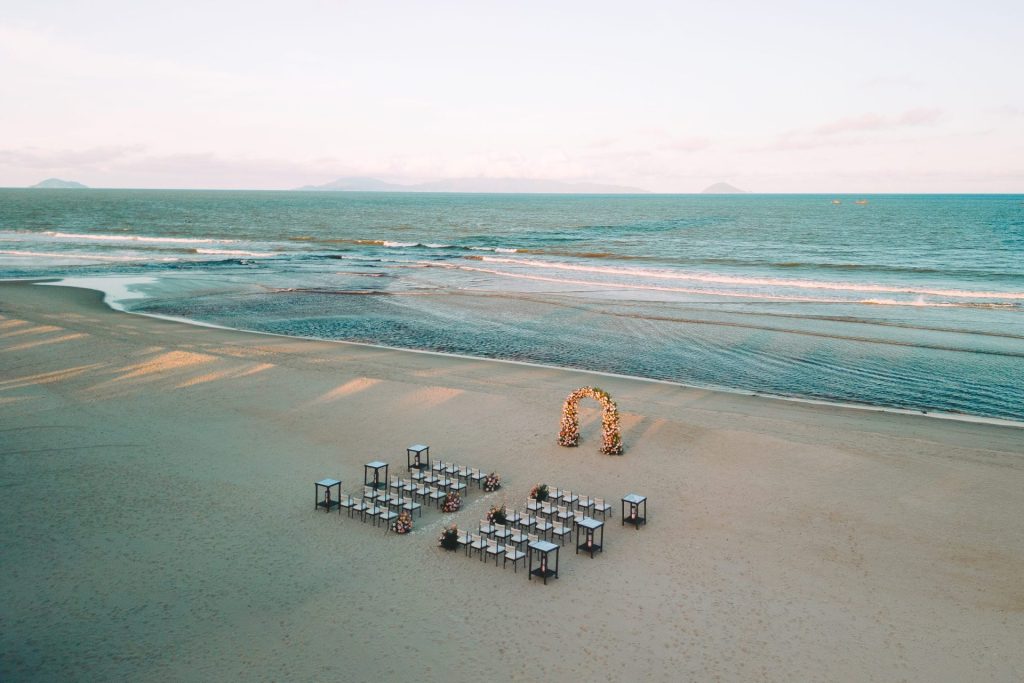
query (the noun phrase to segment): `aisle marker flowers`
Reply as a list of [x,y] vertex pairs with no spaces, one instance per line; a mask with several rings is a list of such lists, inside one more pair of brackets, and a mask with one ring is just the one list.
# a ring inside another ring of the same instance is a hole
[[412,531],[413,527],[413,520],[409,511],[403,510],[399,515],[393,526],[394,531],[399,534],[406,534]]

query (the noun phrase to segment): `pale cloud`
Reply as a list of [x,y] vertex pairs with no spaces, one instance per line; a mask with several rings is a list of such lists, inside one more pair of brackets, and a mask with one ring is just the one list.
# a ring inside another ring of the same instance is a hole
[[888,130],[896,128],[926,125],[933,123],[940,117],[941,111],[934,108],[915,108],[894,116],[883,116],[876,114],[864,114],[854,117],[842,119],[821,125],[810,131],[812,135],[828,136],[855,132]]
[[142,152],[145,148],[141,145],[115,145],[76,150],[49,150],[36,148],[0,149],[0,164],[18,165],[39,168],[67,169],[85,167],[99,167],[106,166]]

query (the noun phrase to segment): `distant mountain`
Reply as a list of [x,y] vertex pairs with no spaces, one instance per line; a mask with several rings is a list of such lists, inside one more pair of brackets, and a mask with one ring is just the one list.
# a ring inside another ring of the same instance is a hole
[[346,177],[321,185],[307,185],[296,189],[303,191],[407,191],[407,186],[390,183],[373,178],[357,177]]
[[55,178],[49,178],[29,187],[30,189],[34,188],[47,189],[87,189],[87,186],[74,181],[68,181]]
[[738,188],[728,183],[723,182],[719,182],[713,184],[702,191],[703,194],[742,194],[747,193],[746,191]]
[[553,193],[576,194],[647,194],[646,190],[632,187],[591,183],[569,183],[551,180],[519,178],[468,178],[443,180],[407,185],[391,183],[372,178],[353,178],[342,178],[326,184],[314,186],[305,186],[297,189],[304,191],[365,191],[420,192],[485,193],[529,193],[546,194]]

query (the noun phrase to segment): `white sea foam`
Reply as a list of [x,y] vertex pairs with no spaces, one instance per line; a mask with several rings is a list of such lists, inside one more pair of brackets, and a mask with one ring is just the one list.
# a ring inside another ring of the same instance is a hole
[[46,231],[39,234],[61,239],[118,242],[133,242],[179,244],[223,244],[232,243],[237,240],[206,238],[186,238],[131,235],[119,235],[76,233],[69,233],[54,231]]
[[488,247],[470,246],[469,249],[476,251],[485,251],[495,253],[501,253],[506,254],[519,253],[519,250],[515,248],[499,247]]
[[0,255],[5,255],[29,258],[65,259],[110,262],[143,262],[150,261],[171,262],[181,260],[175,257],[155,257],[147,255],[123,255],[117,256],[89,254],[80,254],[61,252],[44,252],[13,250],[0,250]]
[[[883,285],[849,282],[835,282],[777,278],[753,277],[706,273],[680,272],[659,270],[583,265],[527,259],[516,259],[484,256],[481,261],[499,264],[519,265],[543,269],[667,280],[674,280],[727,285],[781,287],[805,289],[817,289],[841,292],[859,292],[913,294],[959,298],[1024,300],[1024,292],[998,292]],[[913,302],[902,302],[901,305],[909,305]]]
[[198,248],[194,250],[196,254],[209,255],[243,256],[252,257],[271,257],[279,255],[274,252],[257,252],[242,250],[218,249],[202,248]]
[[606,289],[612,288],[633,290],[718,296],[748,299],[764,299],[782,301],[827,303],[850,303],[842,299],[827,299],[805,296],[739,292],[732,290],[718,290],[703,288],[672,287],[660,285],[620,283],[562,278],[522,273],[515,273],[493,269],[451,264],[434,264],[423,262],[421,266],[433,266],[488,274],[505,277],[562,284],[578,285]]

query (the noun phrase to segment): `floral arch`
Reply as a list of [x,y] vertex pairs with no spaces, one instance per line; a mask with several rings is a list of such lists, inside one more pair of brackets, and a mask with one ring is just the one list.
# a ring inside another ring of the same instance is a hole
[[581,398],[589,397],[598,401],[602,407],[602,443],[601,452],[610,455],[621,455],[623,450],[617,406],[608,393],[600,388],[587,386],[576,390],[569,395],[565,401],[563,407],[559,440],[560,445],[570,447],[578,446],[579,434],[578,403]]

